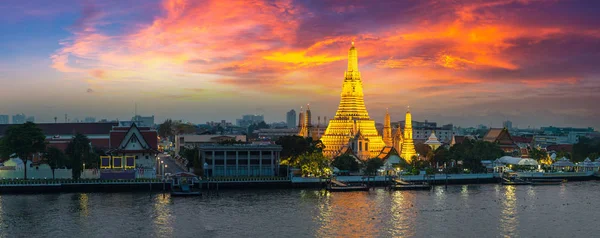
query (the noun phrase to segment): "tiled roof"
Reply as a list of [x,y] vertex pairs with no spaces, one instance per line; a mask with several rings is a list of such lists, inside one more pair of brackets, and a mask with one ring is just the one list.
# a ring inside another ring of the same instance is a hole
[[494,142],[495,142],[498,137],[501,133],[503,129],[497,128],[491,128],[486,134],[483,138],[483,141]]
[[555,145],[550,145],[546,147],[546,150],[549,151],[553,151],[560,152],[558,151],[572,152],[573,150],[573,145],[569,144],[559,144]]
[[513,141],[516,143],[526,143],[528,144],[532,142],[532,137],[513,136],[512,137]]

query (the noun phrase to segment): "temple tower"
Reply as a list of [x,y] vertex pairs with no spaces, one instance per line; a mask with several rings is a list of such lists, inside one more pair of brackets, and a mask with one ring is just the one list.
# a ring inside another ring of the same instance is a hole
[[386,146],[392,146],[393,143],[392,138],[391,120],[390,117],[389,112],[386,108],[386,113],[384,121],[383,136],[383,140]]
[[332,158],[338,155],[343,146],[347,146],[354,137],[359,130],[362,137],[369,142],[367,150],[371,158],[376,157],[385,145],[375,126],[375,121],[370,119],[364,103],[363,87],[360,73],[358,70],[358,60],[357,51],[353,42],[348,54],[348,68],[345,75],[342,87],[341,100],[337,111],[333,119],[330,120],[327,128],[321,140],[325,147],[323,152],[325,156]]
[[413,140],[412,121],[412,117],[410,112],[410,108],[408,108],[406,113],[405,124],[401,155],[401,157],[405,160],[410,163],[412,159],[412,157],[416,155],[416,153]]

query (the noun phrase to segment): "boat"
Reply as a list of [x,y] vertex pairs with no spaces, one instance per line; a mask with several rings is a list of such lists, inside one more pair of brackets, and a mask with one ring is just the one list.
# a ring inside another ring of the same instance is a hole
[[425,182],[419,183],[415,183],[409,182],[399,179],[395,179],[394,178],[393,183],[395,183],[390,186],[390,190],[428,190],[432,189],[430,184]]
[[170,191],[171,196],[197,196],[202,195],[200,191],[194,189],[194,183],[199,181],[195,174],[187,172],[180,172],[173,175],[171,179],[171,193]]
[[566,182],[565,180],[557,179],[534,179],[531,181],[531,185],[537,186],[546,185],[560,185],[565,182]]
[[530,185],[531,183],[531,181],[527,181],[521,178],[515,173],[504,173],[502,176],[502,185]]
[[365,184],[347,184],[333,179],[331,180],[330,180],[327,186],[327,190],[333,192],[357,191],[369,191],[370,188]]

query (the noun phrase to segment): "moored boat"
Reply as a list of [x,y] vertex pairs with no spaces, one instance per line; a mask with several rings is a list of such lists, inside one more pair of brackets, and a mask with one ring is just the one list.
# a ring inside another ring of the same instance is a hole
[[502,176],[502,185],[530,185],[531,183],[531,181],[527,181],[521,178],[515,173],[504,173]]
[[431,189],[431,185],[425,182],[421,183],[414,183],[408,182],[400,179],[396,179],[392,181],[395,183],[390,186],[390,190],[427,190]]
[[355,191],[369,191],[370,188],[367,185],[363,184],[355,184],[357,185],[352,184],[348,184],[335,180],[330,180],[328,184],[327,185],[327,190],[330,191],[334,192]]
[[198,179],[195,174],[186,172],[179,172],[172,176],[171,183],[171,193],[170,191],[171,196],[200,196],[202,192],[194,190],[194,184]]

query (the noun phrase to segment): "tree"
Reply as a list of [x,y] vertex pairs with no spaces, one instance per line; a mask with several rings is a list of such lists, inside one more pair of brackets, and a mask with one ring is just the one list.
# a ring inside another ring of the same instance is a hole
[[202,161],[199,156],[199,149],[197,148],[190,149],[188,148],[184,148],[184,149],[180,151],[180,155],[186,159],[187,161],[186,167],[189,169],[192,168],[194,173],[199,176],[203,176],[204,174],[204,170]]
[[306,138],[299,136],[293,135],[295,136],[284,136],[279,138],[276,142],[276,144],[282,146],[282,150],[280,156],[282,160],[282,164],[296,164],[300,156],[309,153],[321,153],[324,148],[323,143],[319,140],[314,141],[312,138]]
[[32,158],[34,154],[39,153],[44,151],[46,145],[45,140],[45,136],[40,128],[35,123],[27,122],[20,125],[13,125],[7,128],[4,136],[0,141],[2,153],[9,156],[16,155],[24,162],[24,179],[27,179],[27,173],[28,161]]
[[92,159],[93,154],[89,139],[83,134],[77,133],[72,140],[68,145],[66,150],[66,154],[68,155],[71,162],[72,173],[73,179],[79,179],[81,175],[82,167],[82,163],[88,162]]
[[172,136],[173,136],[173,121],[170,119],[166,119],[163,123],[158,126],[158,135],[162,138],[168,138]]
[[365,173],[367,175],[375,175],[378,169],[380,169],[384,164],[382,160],[378,158],[373,158],[368,160],[367,160],[366,164]]
[[360,169],[360,165],[358,161],[353,156],[346,154],[345,154],[335,158],[332,163],[332,167],[333,166],[341,170],[352,171],[352,172],[357,171]]
[[433,159],[433,163],[434,163],[437,165],[445,163],[448,161],[448,156],[449,152],[447,148],[442,146],[442,147],[437,148],[434,153]]
[[298,161],[294,164],[291,164],[292,166],[300,168],[303,176],[318,176],[316,177],[324,176],[330,174],[329,165],[329,160],[320,153],[316,152],[311,153],[306,153],[300,156]]
[[417,143],[419,144],[415,144],[415,151],[421,156],[422,156],[426,157],[429,152],[432,151],[431,147],[429,145],[422,143]]
[[58,168],[63,167],[65,166],[67,161],[66,159],[66,155],[59,149],[55,147],[48,147],[45,153],[45,157],[46,161],[52,170],[53,178],[54,180],[55,176],[55,169]]
[[541,164],[543,164],[550,165],[552,162],[548,155],[546,151],[542,150],[540,150],[534,147],[534,148],[531,149],[530,153],[529,153],[531,158],[537,161]]

